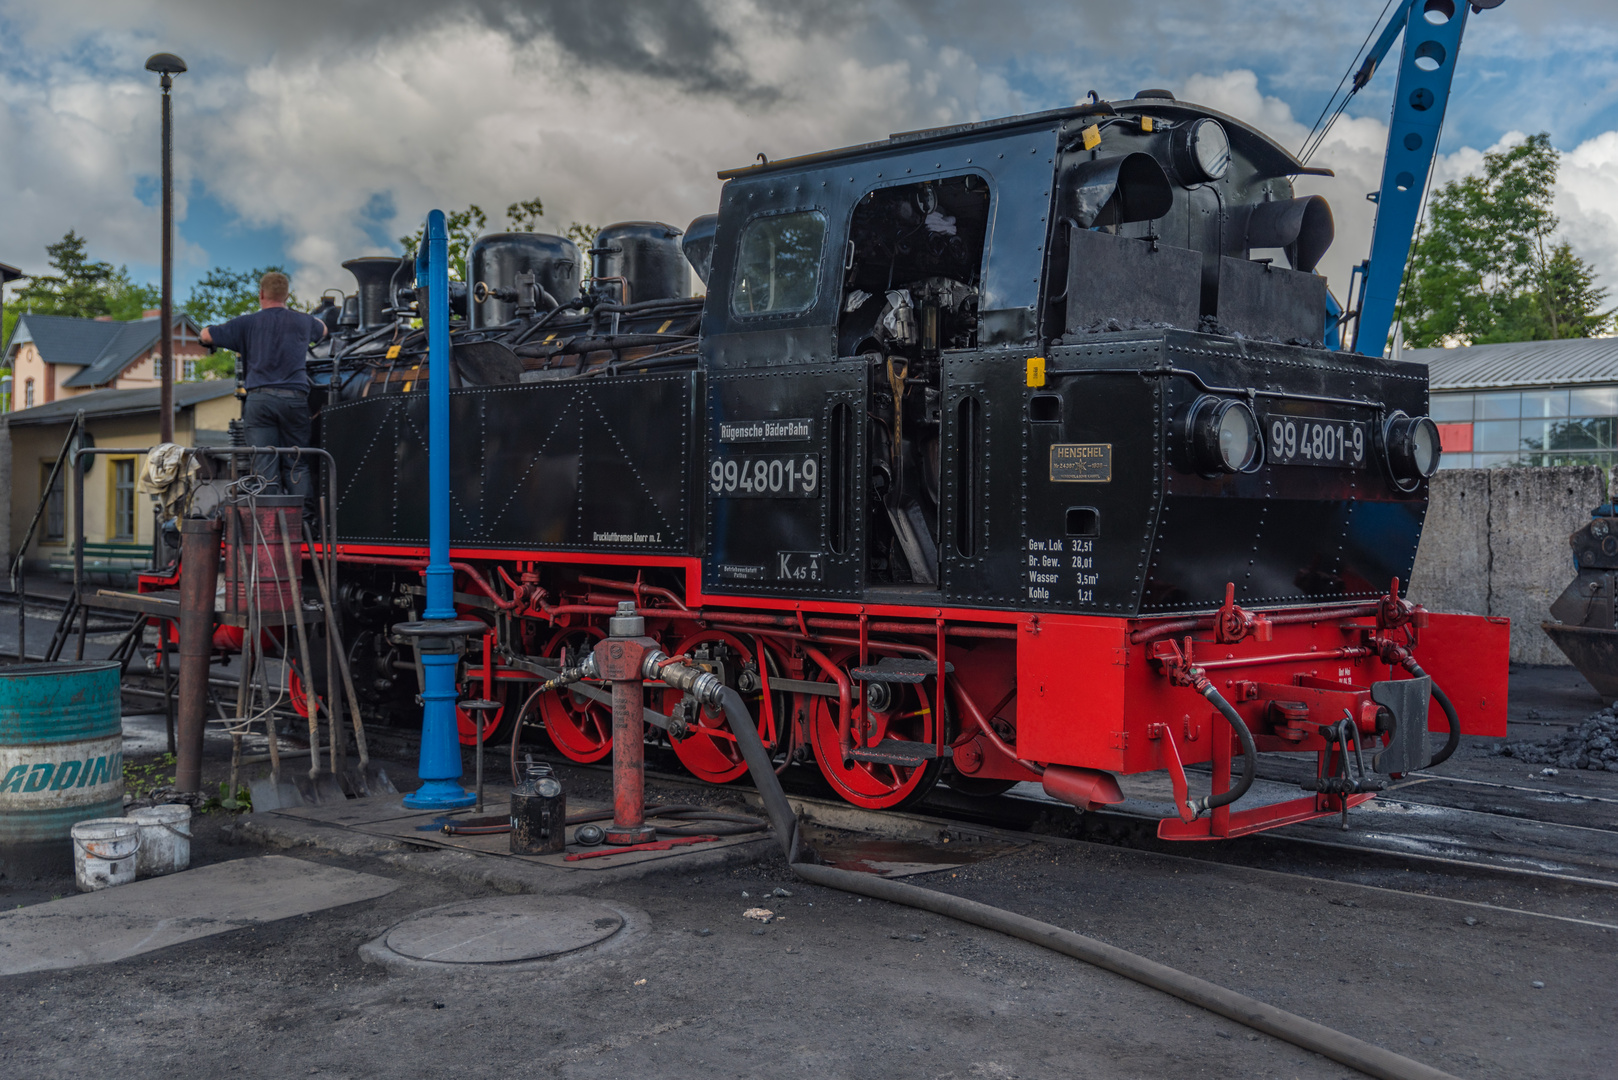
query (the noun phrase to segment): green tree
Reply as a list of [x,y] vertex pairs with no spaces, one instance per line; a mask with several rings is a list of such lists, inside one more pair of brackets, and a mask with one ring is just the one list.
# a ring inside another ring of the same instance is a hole
[[1592,268],[1573,253],[1569,242],[1563,241],[1553,247],[1543,262],[1536,296],[1545,332],[1542,336],[1550,339],[1595,337],[1612,326],[1614,309],[1600,310],[1609,293],[1607,288],[1597,286]]
[[[223,268],[214,268],[193,285],[189,297],[180,305],[200,326],[214,324],[257,310],[259,305],[259,284],[263,276],[273,271],[286,273],[281,265],[271,265],[244,272]],[[294,292],[288,296],[288,307],[301,307]]]
[[31,276],[26,286],[15,290],[12,301],[27,312],[89,318],[108,316],[117,320],[140,319],[144,311],[160,303],[160,291],[152,286],[135,284],[124,267],[115,268],[109,263],[90,260],[86,254],[87,240],[71,229],[61,240],[45,247],[54,273]]
[[543,214],[543,205],[539,197],[519,202],[515,202],[509,205],[506,212],[509,231],[533,232],[537,230],[537,226]]
[[[471,204],[464,210],[449,212],[446,216],[451,280],[467,281],[466,261],[471,245],[485,230],[488,218],[477,204]],[[424,221],[414,233],[398,238],[406,256],[414,258],[424,237],[425,225]]]
[[[463,210],[450,212],[446,215],[451,280],[468,281],[466,260],[473,242],[486,230],[487,216],[475,203]],[[506,209],[506,226],[509,231],[538,231],[543,214],[543,201],[536,197],[511,204]],[[564,235],[586,249],[590,246],[599,227],[574,221],[564,230]],[[406,256],[415,257],[424,234],[424,223],[411,234],[398,238]]]
[[1596,286],[1592,269],[1574,254],[1568,244],[1551,241],[1559,222],[1551,208],[1560,156],[1543,132],[1512,148],[1485,154],[1482,173],[1446,183],[1432,199],[1419,239],[1412,249],[1399,315],[1407,345],[1425,347],[1455,340],[1466,344],[1593,336],[1610,324],[1612,312],[1599,311],[1607,290]]

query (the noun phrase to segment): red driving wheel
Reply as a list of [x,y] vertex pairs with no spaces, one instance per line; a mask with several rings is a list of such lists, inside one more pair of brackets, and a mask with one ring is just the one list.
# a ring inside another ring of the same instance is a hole
[[[562,688],[542,696],[538,706],[546,731],[557,750],[571,760],[582,763],[599,761],[611,752],[612,718],[610,705],[595,701],[574,690]],[[562,629],[550,639],[541,655],[556,662],[562,658],[564,649],[577,653],[583,649],[593,648],[595,642],[605,636],[601,630],[589,625]]]
[[[838,794],[852,804],[870,809],[889,809],[903,807],[921,799],[931,790],[940,775],[942,760],[935,758],[913,766],[844,759],[838,732],[839,706],[837,697],[814,696],[811,703],[810,740],[820,771]],[[934,743],[936,716],[926,684],[886,683],[876,695],[880,709],[867,702],[868,687],[851,681],[853,747],[872,747],[886,740],[924,744]],[[854,661],[852,654],[834,655],[831,660],[846,671]],[[831,681],[818,669],[813,677],[821,681]]]
[[[747,773],[747,766],[722,709],[698,706],[686,717],[691,732],[686,738],[672,741],[674,750],[680,761],[694,776],[711,783],[728,783]],[[713,659],[706,661],[697,658],[696,663],[722,670],[725,683],[735,688],[737,675],[746,666],[758,660],[754,650],[735,635],[719,631],[702,631],[680,642],[671,653],[676,656],[690,655],[695,651],[707,652]],[[785,695],[772,694],[773,715],[763,707],[762,691],[742,696],[754,716],[760,739],[768,753],[774,754],[783,742],[790,722],[789,703]],[[660,695],[661,709],[670,714],[684,698],[683,692],[670,689]]]
[[[287,665],[288,693],[291,705],[296,714],[306,719],[309,714],[309,703],[308,694],[297,667],[289,661]],[[315,697],[317,708],[324,710],[324,702],[322,697],[317,693]]]

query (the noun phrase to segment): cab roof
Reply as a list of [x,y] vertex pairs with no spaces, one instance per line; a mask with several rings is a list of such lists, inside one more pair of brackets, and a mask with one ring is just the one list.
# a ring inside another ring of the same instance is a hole
[[909,148],[974,134],[995,132],[1025,126],[1049,126],[1087,118],[1146,113],[1168,117],[1207,117],[1219,120],[1251,156],[1269,160],[1269,175],[1333,175],[1330,169],[1307,166],[1288,150],[1247,123],[1205,107],[1166,96],[1153,95],[1116,102],[1104,101],[1088,102],[1073,106],[1001,118],[891,134],[886,139],[772,161],[762,159],[754,164],[718,172],[718,178],[723,180],[799,169],[872,154],[890,148]]

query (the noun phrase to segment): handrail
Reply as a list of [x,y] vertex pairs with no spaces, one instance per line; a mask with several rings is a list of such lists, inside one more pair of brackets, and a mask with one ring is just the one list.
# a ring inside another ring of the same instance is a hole
[[84,411],[79,409],[74,415],[61,448],[44,487],[33,518],[9,566],[9,579],[14,591],[18,591],[16,585],[18,570],[46,509],[51,493],[54,489],[64,462],[70,455],[74,440],[83,427]]

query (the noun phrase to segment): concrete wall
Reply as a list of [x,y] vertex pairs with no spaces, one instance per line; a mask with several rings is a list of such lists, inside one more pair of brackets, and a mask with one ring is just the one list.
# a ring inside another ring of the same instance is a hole
[[1512,620],[1511,659],[1519,663],[1566,665],[1566,659],[1539,627],[1549,617],[1549,606],[1575,576],[1567,537],[1589,519],[1590,510],[1607,500],[1604,470],[1594,467],[1443,470],[1431,482],[1430,505],[1408,595],[1434,611],[1508,616]]

